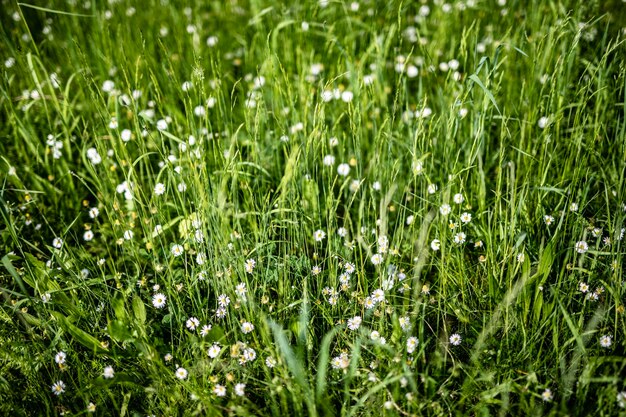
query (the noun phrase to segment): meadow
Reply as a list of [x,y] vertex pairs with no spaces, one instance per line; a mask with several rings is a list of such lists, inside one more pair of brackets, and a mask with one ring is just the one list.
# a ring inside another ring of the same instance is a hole
[[177,0],[39,0],[28,3],[0,0],[0,414],[10,416],[103,415],[138,416],[626,416],[626,279],[625,275],[626,181],[626,4],[621,1],[511,0],[299,1],[235,0],[192,2]]

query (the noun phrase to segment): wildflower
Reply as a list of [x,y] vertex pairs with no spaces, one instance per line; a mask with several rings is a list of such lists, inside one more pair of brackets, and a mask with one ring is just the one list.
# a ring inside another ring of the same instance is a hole
[[51,295],[48,293],[44,293],[46,294],[41,295],[42,302],[45,303],[49,302],[51,298]]
[[626,391],[623,391],[617,394],[617,398],[618,406],[621,408],[626,408]]
[[52,246],[56,249],[61,249],[63,245],[63,240],[57,237],[58,238],[54,238],[52,242]]
[[433,241],[432,239],[430,246],[433,251],[437,251],[440,250],[440,245],[441,247],[440,240],[438,239],[434,239]]
[[184,368],[180,367],[176,369],[175,375],[178,379],[182,380],[186,379],[188,375],[188,371]]
[[112,366],[108,366],[104,368],[103,377],[106,379],[110,379],[114,377],[114,370]]
[[94,235],[94,234],[91,230],[87,230],[83,235],[83,239],[86,241],[91,241],[93,239]]
[[457,204],[462,204],[464,200],[464,198],[462,194],[458,193],[453,196],[453,201]]
[[333,369],[346,369],[349,365],[349,357],[347,353],[343,352],[339,356],[335,357],[331,360],[331,365]]
[[213,390],[213,392],[214,394],[219,397],[224,397],[226,394],[226,388],[222,385],[216,384]]
[[244,334],[247,334],[253,331],[254,330],[254,326],[252,323],[248,322],[244,322],[241,326],[241,329]]
[[127,142],[131,140],[132,134],[131,130],[127,129],[124,129],[120,134],[122,141]]
[[273,357],[269,356],[265,358],[265,365],[269,368],[274,368],[277,363],[275,359]]
[[176,244],[172,246],[171,251],[171,252],[173,256],[177,257],[183,254],[184,253],[184,249],[181,245],[177,244]]
[[462,339],[460,335],[457,333],[453,334],[452,334],[449,339],[450,344],[456,346],[460,345]]
[[470,222],[472,218],[471,214],[466,212],[465,212],[461,214],[460,218],[462,222],[466,224]]
[[221,349],[218,344],[214,344],[208,349],[207,353],[209,357],[213,359],[217,357],[219,354],[221,350]]
[[173,358],[174,357],[170,354],[172,353],[168,353],[164,356],[164,360],[167,362],[170,362]]
[[227,312],[225,308],[221,307],[216,310],[216,314],[215,312],[217,318],[223,318],[226,316]]
[[579,285],[579,291],[583,293],[584,293],[588,292],[589,288],[589,285],[584,282],[580,282]]
[[350,330],[356,330],[360,327],[362,320],[363,319],[359,316],[355,316],[355,317],[349,319],[347,325]]
[[343,227],[341,227],[337,230],[337,234],[341,237],[343,237],[347,236],[347,229]]
[[376,305],[376,301],[371,297],[367,297],[364,301],[364,307],[369,310],[375,307]]
[[220,294],[218,297],[218,303],[220,307],[227,307],[230,303],[230,299],[227,295],[223,294]]
[[462,232],[458,232],[454,237],[454,242],[459,245],[465,243],[466,239],[466,234]]
[[344,177],[348,175],[350,171],[350,167],[347,163],[343,163],[338,166],[337,172],[340,176],[344,176]]
[[186,322],[186,326],[190,331],[194,331],[199,325],[200,324],[199,320],[195,317],[190,317]]
[[572,202],[569,207],[569,210],[573,212],[577,212],[579,207],[577,203],[573,202]]
[[248,349],[245,349],[241,358],[240,359],[240,364],[245,364],[246,362],[250,362],[256,359],[256,352],[255,350],[251,348],[246,348]]
[[442,216],[446,216],[451,213],[451,209],[450,205],[446,204],[442,204],[444,205],[441,205],[439,211]]
[[583,254],[583,253],[587,252],[588,248],[588,244],[584,241],[578,241],[575,245],[575,250],[579,253]]
[[410,329],[411,325],[410,320],[408,316],[401,316],[403,317],[399,317],[398,321],[400,326],[403,331],[407,331]]
[[406,344],[407,346],[407,353],[412,354],[415,350],[418,345],[419,342],[417,338],[415,337],[409,337]]
[[164,307],[166,304],[166,296],[161,293],[158,293],[153,296],[152,301],[154,307],[159,309]]
[[240,396],[244,396],[245,394],[245,389],[246,385],[242,383],[239,383],[235,385],[234,390],[235,395]]
[[154,188],[154,193],[159,196],[164,194],[165,192],[165,185],[162,183],[157,183]]
[[412,164],[412,171],[414,175],[418,175],[422,174],[423,170],[423,162],[418,160],[419,161],[414,161]]
[[320,274],[322,270],[321,269],[318,265],[315,265],[312,269],[311,273],[315,276]]
[[163,119],[159,119],[156,124],[157,128],[159,131],[163,131],[167,129],[168,125],[167,121]]
[[377,265],[381,264],[383,262],[383,258],[381,254],[377,253],[377,254],[372,255],[371,260],[372,264]]
[[56,363],[60,365],[65,363],[66,359],[66,353],[62,351],[61,351],[56,354],[54,359]]
[[553,216],[549,215],[545,215],[544,217],[544,221],[547,226],[551,226],[554,221],[555,220]]
[[406,225],[410,225],[413,224],[415,217],[413,215],[409,215],[406,220]]
[[428,195],[429,194],[433,194],[437,191],[437,187],[438,188],[436,184],[429,184],[427,188]]
[[93,219],[97,218],[99,215],[99,209],[95,207],[89,209],[89,217]]
[[335,157],[332,155],[326,155],[323,159],[323,164],[326,166],[330,166],[334,165],[335,161]]
[[53,393],[58,396],[65,392],[65,388],[66,386],[64,382],[60,380],[53,384],[51,388]]
[[252,274],[254,267],[255,269],[256,261],[253,259],[247,259],[245,263],[245,270],[248,274]]
[[600,345],[605,348],[609,348],[612,344],[612,337],[609,335],[603,335],[600,339]]
[[525,254],[523,253],[519,253],[516,258],[518,263],[523,263],[525,259]]
[[123,236],[125,240],[131,240],[133,238],[134,234],[132,230],[126,230]]
[[372,292],[371,298],[377,303],[383,302],[385,299],[385,295],[383,290],[382,289],[378,289]]
[[207,324],[208,325],[203,325],[202,330],[201,328],[200,334],[202,337],[206,337],[209,333],[212,328],[212,326]]
[[90,402],[87,407],[87,412],[92,413],[94,413],[96,410],[96,405],[92,402]]
[[550,389],[545,389],[541,395],[541,397],[543,401],[548,402],[552,401],[553,397],[553,395]]
[[313,236],[316,242],[320,242],[325,238],[326,234],[324,231],[320,230],[316,230]]

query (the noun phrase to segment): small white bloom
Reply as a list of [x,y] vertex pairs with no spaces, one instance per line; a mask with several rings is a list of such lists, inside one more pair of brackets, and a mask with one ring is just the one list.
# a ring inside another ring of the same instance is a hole
[[582,254],[588,251],[588,244],[584,241],[579,241],[575,244],[575,248],[577,252]]
[[166,297],[163,293],[158,293],[153,296],[152,301],[153,304],[155,308],[163,308],[166,304]]
[[462,340],[461,336],[457,333],[453,334],[449,337],[450,344],[457,346],[460,345],[460,344]]
[[433,239],[431,242],[430,246],[433,251],[437,251],[440,250],[441,244],[439,239]]
[[188,371],[184,368],[180,367],[176,369],[175,375],[178,379],[182,380],[186,379],[188,375]]
[[103,373],[103,377],[106,379],[110,379],[114,377],[114,370],[112,366],[107,366],[106,368],[105,366]]
[[337,169],[337,173],[341,176],[345,176],[344,177],[348,175],[350,171],[350,167],[347,163],[343,163],[339,165]]

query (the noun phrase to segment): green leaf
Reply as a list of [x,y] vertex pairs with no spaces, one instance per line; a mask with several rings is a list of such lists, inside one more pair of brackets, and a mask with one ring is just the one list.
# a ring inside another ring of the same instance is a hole
[[50,313],[58,322],[61,327],[66,331],[78,342],[95,353],[102,353],[100,354],[108,353],[108,350],[103,348],[99,340],[71,323],[69,319],[59,312],[53,311]]
[[138,321],[141,326],[142,326],[142,328],[146,321],[146,311],[145,306],[141,298],[135,295],[133,298],[132,303],[133,312],[135,317]]

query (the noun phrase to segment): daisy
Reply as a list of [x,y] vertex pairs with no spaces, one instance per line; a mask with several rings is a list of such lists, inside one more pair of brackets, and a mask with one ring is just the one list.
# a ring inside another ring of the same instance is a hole
[[188,371],[184,368],[180,367],[176,369],[175,375],[178,379],[182,380],[186,379],[188,375]]
[[356,316],[354,317],[349,319],[347,325],[350,330],[357,330],[360,326],[362,322],[362,318],[360,316]]
[[588,244],[584,241],[578,241],[575,245],[575,250],[579,253],[583,254],[584,253],[588,250]]
[[207,324],[208,325],[203,325],[202,330],[201,328],[200,334],[202,337],[206,337],[209,333],[212,328],[212,326]]
[[105,366],[103,373],[103,377],[106,379],[110,379],[114,377],[114,370],[112,366],[107,366],[106,368]]
[[371,298],[372,297],[367,297],[364,301],[364,307],[369,310],[370,310],[376,306],[376,301]]
[[91,241],[93,239],[94,235],[94,234],[91,230],[87,230],[83,235],[83,239],[86,241]]
[[460,335],[457,333],[455,333],[450,336],[449,340],[452,345],[456,346],[460,345],[462,339]]
[[553,398],[553,395],[550,389],[545,389],[541,395],[542,400],[546,402],[550,402]]
[[254,326],[252,323],[248,322],[244,322],[241,326],[241,329],[244,334],[247,334],[253,331],[254,330]]
[[525,254],[523,253],[519,253],[516,258],[518,263],[523,263],[525,259]]
[[218,344],[214,344],[208,349],[207,353],[209,357],[213,359],[217,357],[219,354],[221,350],[221,349]]
[[213,392],[214,394],[219,397],[224,397],[226,394],[226,388],[222,385],[216,384],[213,390]]
[[199,320],[195,317],[190,317],[186,322],[186,326],[190,331],[194,331],[199,325],[200,324]]
[[609,335],[603,335],[600,339],[600,345],[605,348],[609,348],[612,344],[612,337]]
[[457,204],[461,204],[464,202],[464,198],[462,194],[458,193],[453,196],[453,201]]
[[350,171],[350,167],[347,163],[343,163],[339,165],[337,169],[337,173],[341,176],[345,176],[344,177],[348,175]]
[[120,134],[122,141],[127,142],[131,140],[132,134],[131,130],[127,129],[123,129],[125,130],[122,130],[121,134]]
[[64,382],[60,380],[53,384],[51,388],[53,393],[58,396],[65,392],[65,388],[66,386]]
[[168,128],[168,124],[166,120],[162,119],[159,119],[156,124],[157,128],[159,131],[163,131],[167,129]]
[[383,262],[383,258],[382,255],[377,253],[377,254],[372,255],[371,260],[372,264],[374,265],[378,265],[382,263]]
[[224,307],[228,306],[230,302],[230,298],[226,295],[224,294],[220,294],[218,297],[218,305],[219,303],[220,307]]
[[268,356],[265,360],[265,365],[269,368],[273,368],[276,366],[277,362],[273,357]]
[[154,193],[159,196],[164,194],[165,192],[165,185],[162,183],[157,183],[154,188]]
[[239,383],[235,385],[234,390],[235,395],[240,396],[244,396],[245,394],[245,389],[246,385],[242,383]]
[[159,309],[164,307],[166,304],[166,296],[161,293],[158,293],[153,296],[152,301],[154,307]]
[[441,205],[439,211],[442,216],[446,216],[451,213],[451,209],[450,205],[446,204],[442,204],[444,205]]
[[407,353],[412,354],[415,350],[418,345],[419,342],[417,338],[415,337],[409,337],[406,344],[407,346]]
[[177,244],[176,244],[172,246],[171,251],[171,252],[173,256],[177,257],[183,254],[184,253],[184,249],[181,245]]
[[465,243],[466,239],[466,234],[462,232],[458,232],[454,237],[454,242],[459,245]]
[[315,265],[312,269],[311,273],[315,276],[320,274],[322,270],[321,269],[318,265]]
[[399,317],[398,321],[400,326],[403,331],[407,331],[410,329],[411,325],[410,320],[408,316],[401,316],[403,317]]
[[440,250],[441,245],[439,239],[434,239],[433,241],[432,239],[430,246],[433,251],[437,251]]
[[462,222],[466,224],[470,222],[472,218],[471,214],[466,212],[465,212],[461,214],[460,218]]
[[427,190],[428,194],[434,194],[436,192],[438,188],[436,184],[429,184]]
[[341,237],[343,237],[347,236],[347,229],[343,227],[341,227],[337,230],[337,234]]
[[579,285],[579,291],[583,293],[587,293],[589,290],[589,286],[588,284],[584,282],[580,282]]
[[89,213],[89,217],[93,219],[97,218],[99,215],[99,209],[95,207],[91,208],[90,207]]
[[554,221],[554,217],[550,215],[545,215],[544,217],[544,221],[547,226],[550,226]]
[[316,230],[313,235],[314,239],[316,242],[320,242],[325,238],[326,234],[324,231],[320,230]]
[[245,263],[245,270],[248,274],[252,274],[254,267],[255,269],[256,261],[253,259],[247,259]]
[[57,364],[64,364],[66,360],[66,353],[62,351],[61,351],[56,354],[54,359]]
[[326,155],[323,159],[323,164],[326,166],[333,166],[335,162],[335,157],[332,155]]

